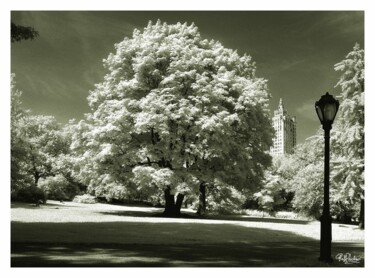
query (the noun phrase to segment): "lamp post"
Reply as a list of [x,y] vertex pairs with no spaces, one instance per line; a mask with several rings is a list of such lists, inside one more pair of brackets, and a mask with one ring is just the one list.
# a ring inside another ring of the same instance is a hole
[[332,262],[331,253],[332,227],[331,228],[332,220],[330,213],[329,194],[329,172],[330,144],[330,131],[337,112],[338,111],[339,103],[334,97],[327,92],[325,95],[321,96],[320,100],[315,103],[315,109],[324,130],[325,146],[324,173],[324,196],[323,213],[320,219],[321,223],[320,255],[319,260],[326,262]]

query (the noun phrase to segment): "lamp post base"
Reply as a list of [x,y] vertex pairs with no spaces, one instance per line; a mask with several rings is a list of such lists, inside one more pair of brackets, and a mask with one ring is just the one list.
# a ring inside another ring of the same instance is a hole
[[332,221],[332,217],[328,214],[323,214],[321,218],[320,217],[321,225],[321,232],[320,251],[320,255],[319,260],[325,262],[330,263],[334,262],[331,256],[331,251],[332,231],[332,226],[331,228]]
[[319,257],[318,260],[322,262],[331,263],[329,264],[333,263],[333,259],[331,258],[323,258]]

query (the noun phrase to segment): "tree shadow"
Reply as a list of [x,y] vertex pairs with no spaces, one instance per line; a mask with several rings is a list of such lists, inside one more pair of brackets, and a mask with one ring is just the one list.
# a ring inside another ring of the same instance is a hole
[[136,244],[79,244],[79,248],[76,244],[59,243],[42,244],[28,243],[16,243],[12,244],[12,253],[11,266],[14,267],[253,267],[266,266],[269,264],[277,265],[295,261],[298,257],[303,256],[312,252],[317,257],[318,253],[314,245],[310,242],[305,242],[297,247],[282,243],[276,246],[266,243],[255,245],[236,243],[210,244],[178,244],[161,245],[157,244],[146,244],[142,245]]
[[[232,267],[287,266],[322,266],[317,260],[319,253],[319,241],[290,232],[260,228],[246,227],[234,224],[180,223],[123,222],[51,223],[30,223],[12,222],[11,267],[49,267],[53,266],[82,267],[156,267]],[[333,257],[337,252],[357,254],[363,254],[363,244],[339,243],[342,245],[334,244]],[[335,260],[335,266],[344,266],[346,265]]]
[[208,216],[207,219],[211,219],[226,220],[235,221],[256,222],[262,222],[275,223],[296,224],[308,224],[312,221],[306,220],[295,219],[275,218],[259,217],[255,217],[240,215],[220,215],[216,216]]
[[152,211],[145,211],[139,210],[135,211],[131,210],[125,211],[107,211],[99,212],[100,214],[105,215],[110,215],[128,217],[146,217],[165,218],[171,218],[192,219],[203,219],[197,215],[193,213],[182,212],[179,216],[171,216],[163,214],[164,208],[162,209],[156,209]]
[[277,223],[294,224],[307,224],[311,222],[307,220],[289,219],[273,218],[266,218],[254,217],[239,215],[207,215],[201,216],[195,213],[185,211],[181,212],[180,216],[176,217],[171,216],[167,216],[162,212],[163,208],[159,210],[151,211],[135,211],[131,210],[127,211],[123,210],[119,211],[111,211],[99,212],[100,214],[107,215],[111,215],[129,217],[159,217],[163,218],[166,217],[171,218],[194,219],[220,220],[229,221],[259,222]]
[[68,207],[72,208],[73,207],[80,207],[69,204],[64,203],[66,202],[60,203],[56,203],[58,202],[53,203],[49,203],[41,204],[38,206],[34,203],[15,202],[11,202],[11,209],[16,208],[36,209],[47,208],[53,208]]

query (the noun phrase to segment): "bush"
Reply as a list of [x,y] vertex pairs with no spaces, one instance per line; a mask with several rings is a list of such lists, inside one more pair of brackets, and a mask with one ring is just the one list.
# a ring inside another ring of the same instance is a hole
[[271,215],[267,212],[259,210],[251,209],[247,209],[243,211],[243,215],[244,214],[251,217],[261,217],[259,218],[267,217],[271,217]]
[[16,201],[27,202],[36,203],[40,201],[41,201],[46,204],[47,197],[46,199],[46,195],[42,189],[33,185],[25,187],[23,187],[13,191],[11,197],[12,201]]
[[42,190],[43,188],[43,190],[47,196],[48,199],[57,200],[72,200],[74,196],[78,194],[80,189],[76,186],[67,181],[63,176],[59,175],[54,177],[49,177],[40,181],[39,185]]
[[104,186],[99,186],[94,189],[95,190],[91,190],[87,193],[90,193],[94,195],[100,200],[104,201],[111,203],[114,201],[116,202],[116,199],[119,203],[120,202],[124,200],[129,196],[129,192],[128,191],[124,186],[115,184],[116,183],[109,183],[111,184],[107,184]]
[[79,195],[74,197],[73,202],[79,203],[92,204],[97,203],[97,199],[95,197],[88,194],[83,194],[85,195]]
[[11,201],[31,202],[35,203],[41,200],[44,204],[47,199],[56,200],[72,200],[74,196],[80,192],[78,186],[69,182],[61,175],[58,175],[54,177],[48,177],[40,180],[38,186],[20,186],[12,188],[11,195]]
[[245,199],[243,195],[233,187],[222,186],[217,184],[215,187],[207,187],[206,208],[207,212],[226,215],[236,214],[240,213],[241,209],[241,205],[244,203]]
[[340,223],[349,224],[353,223],[353,220],[355,223],[355,219],[359,218],[360,203],[353,203],[355,204],[346,203],[342,201],[337,201],[339,202],[335,202],[331,203],[331,215],[335,220],[335,221]]

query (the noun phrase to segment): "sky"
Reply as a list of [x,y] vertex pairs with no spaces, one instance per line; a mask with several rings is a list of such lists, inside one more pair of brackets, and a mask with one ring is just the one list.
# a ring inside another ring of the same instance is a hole
[[150,20],[155,22],[159,19],[170,24],[180,22],[195,23],[203,38],[218,40],[227,48],[236,49],[239,54],[249,54],[257,64],[257,76],[267,79],[271,96],[270,107],[271,111],[275,110],[281,97],[288,112],[297,119],[297,143],[301,143],[308,137],[313,135],[320,127],[313,105],[326,91],[338,96],[340,90],[336,85],[342,73],[334,71],[334,65],[344,59],[357,42],[364,48],[364,11],[164,11],[12,11],[11,20],[16,24],[34,27],[40,34],[34,41],[22,41],[11,44],[11,72],[16,74],[17,88],[23,92],[22,100],[24,107],[31,110],[34,114],[53,115],[62,123],[66,123],[70,118],[82,119],[89,110],[87,96],[97,83],[101,82],[106,72],[103,66],[103,61],[110,53],[115,51],[114,44],[120,42],[126,37],[131,37],[134,29],[144,30]]

